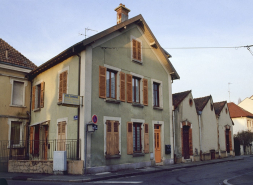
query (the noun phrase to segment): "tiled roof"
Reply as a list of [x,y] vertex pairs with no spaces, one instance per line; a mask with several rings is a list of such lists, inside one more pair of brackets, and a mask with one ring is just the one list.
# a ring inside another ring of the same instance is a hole
[[197,112],[198,111],[202,111],[203,109],[204,108],[211,97],[211,95],[208,96],[199,98],[195,98],[194,100]]
[[219,102],[213,103],[215,111],[215,114],[220,114],[220,113],[227,102],[225,101],[221,101],[223,102]]
[[[0,37],[0,63],[10,65],[12,65],[17,67],[21,67],[23,68],[34,69],[38,67],[32,62],[15,49],[2,39]],[[6,50],[8,50],[8,58],[6,58]]]
[[178,106],[185,98],[191,91],[191,90],[183,92],[173,94],[172,96],[173,98],[173,102],[174,108],[177,108]]
[[230,102],[232,103],[228,103],[228,106],[231,118],[244,117],[248,117],[253,118],[253,114],[251,114],[251,113],[247,111],[235,104],[236,103]]

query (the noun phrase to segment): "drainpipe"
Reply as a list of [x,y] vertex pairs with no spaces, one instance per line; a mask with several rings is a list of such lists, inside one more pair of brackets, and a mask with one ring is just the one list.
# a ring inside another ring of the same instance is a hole
[[198,111],[199,125],[199,136],[200,150],[200,160],[202,160],[202,145],[201,132],[201,117],[202,111]]
[[173,112],[172,116],[173,124],[172,123],[173,129],[173,147],[174,161],[174,165],[176,163],[176,159],[175,148],[175,110],[173,106],[173,110],[172,114]]
[[[78,108],[78,113],[77,111],[78,116],[77,125],[77,153],[76,155],[78,156],[76,156],[79,160],[79,150],[80,152],[79,147],[79,136],[80,120],[80,105]],[[80,96],[80,78],[81,62],[81,56],[79,54],[75,54],[77,55],[79,59],[78,74],[78,96]]]

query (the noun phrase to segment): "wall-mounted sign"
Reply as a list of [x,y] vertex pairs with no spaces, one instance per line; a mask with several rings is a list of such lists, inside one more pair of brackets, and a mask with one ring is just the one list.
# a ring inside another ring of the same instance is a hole
[[75,107],[79,107],[80,105],[80,96],[76,95],[68,94],[63,94],[62,101],[62,105],[64,106]]
[[92,118],[92,122],[96,124],[98,120],[97,116],[95,115],[93,115]]
[[74,120],[78,120],[78,115],[75,115],[74,118]]

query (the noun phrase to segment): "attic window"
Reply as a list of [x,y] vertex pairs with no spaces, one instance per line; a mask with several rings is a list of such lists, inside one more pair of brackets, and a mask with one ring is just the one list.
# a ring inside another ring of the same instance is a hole
[[189,102],[189,104],[192,108],[193,102],[191,98],[190,97]]
[[226,113],[226,115],[228,111],[227,108],[225,109]]
[[213,112],[213,104],[211,102],[211,109]]

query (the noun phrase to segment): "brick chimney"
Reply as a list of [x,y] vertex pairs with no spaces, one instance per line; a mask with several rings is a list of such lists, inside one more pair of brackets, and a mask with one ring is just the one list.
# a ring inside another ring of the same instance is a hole
[[126,6],[121,3],[117,8],[115,8],[116,13],[117,11],[117,24],[121,24],[120,23],[125,21],[128,20],[128,14],[130,11],[129,9],[125,7]]

